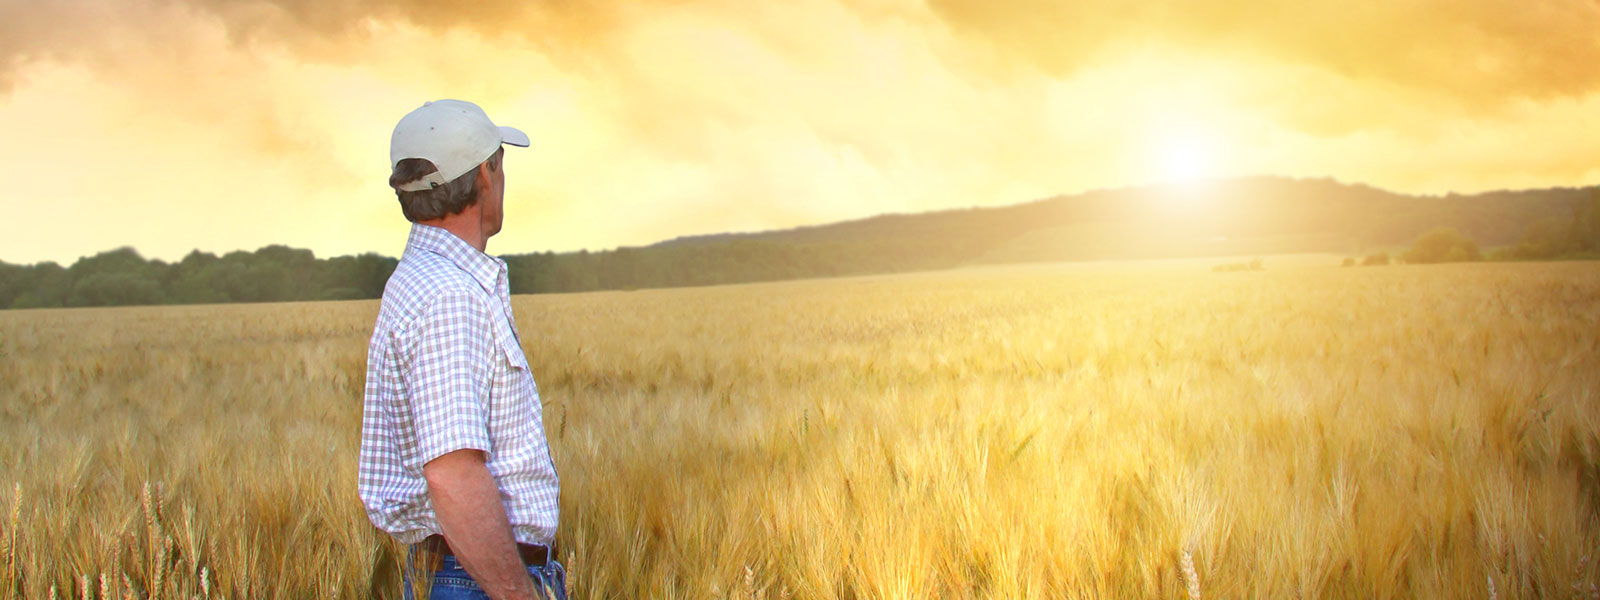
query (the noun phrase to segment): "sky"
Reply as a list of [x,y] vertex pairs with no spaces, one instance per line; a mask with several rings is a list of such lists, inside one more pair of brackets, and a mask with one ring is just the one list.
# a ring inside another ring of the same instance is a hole
[[786,228],[890,213],[1005,205],[1091,190],[1251,175],[1332,178],[1421,195],[1600,184],[1600,0],[1141,0],[874,0],[712,1],[486,0],[443,9],[418,0],[0,0],[0,203],[0,262],[62,262],[125,245],[169,262],[197,249],[217,253],[281,243],[329,256],[367,252],[399,255],[408,227],[387,184],[389,135],[399,118],[428,99],[459,98],[479,103],[496,122],[527,131],[534,146],[507,149],[506,227],[488,245],[493,255],[637,246],[685,235]]

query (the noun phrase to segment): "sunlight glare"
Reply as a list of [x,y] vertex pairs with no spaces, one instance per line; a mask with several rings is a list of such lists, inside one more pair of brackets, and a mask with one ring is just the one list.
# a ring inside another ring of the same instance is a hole
[[1164,140],[1161,144],[1159,160],[1162,178],[1170,182],[1189,182],[1213,176],[1215,147],[1201,136],[1184,136]]

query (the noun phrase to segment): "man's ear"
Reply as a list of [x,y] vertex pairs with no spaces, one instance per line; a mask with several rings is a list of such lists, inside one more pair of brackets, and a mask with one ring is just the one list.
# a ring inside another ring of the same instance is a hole
[[474,182],[474,187],[475,191],[485,190],[489,189],[492,184],[492,179],[490,175],[490,166],[486,163],[481,163],[476,168],[476,174]]

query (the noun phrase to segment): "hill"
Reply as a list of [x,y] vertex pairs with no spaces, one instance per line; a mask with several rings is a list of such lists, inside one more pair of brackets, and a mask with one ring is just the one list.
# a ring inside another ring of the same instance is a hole
[[1487,247],[1515,243],[1530,225],[1543,219],[1570,219],[1574,209],[1600,187],[1494,192],[1474,195],[1408,196],[1367,186],[1320,179],[1253,177],[1188,184],[1101,190],[1002,207],[887,215],[839,223],[777,231],[685,237],[658,243],[648,248],[727,244],[738,240],[799,244],[858,243],[891,239],[912,244],[930,237],[964,241],[980,251],[967,257],[977,262],[1046,261],[1098,258],[1131,258],[1308,251],[1358,252],[1368,248],[1409,244],[1420,233],[1439,226],[1455,227]]
[[607,289],[709,284],[944,268],[994,263],[1270,254],[1288,252],[1358,253],[1407,245],[1421,234],[1437,227],[1455,227],[1485,247],[1515,244],[1536,224],[1571,220],[1600,187],[1495,192],[1471,195],[1407,196],[1371,187],[1327,180],[1254,177],[1191,184],[1126,188],[1060,196],[1012,206],[887,215],[831,224],[773,231],[682,237],[647,246],[592,253],[507,256],[521,276],[512,279],[525,292]]

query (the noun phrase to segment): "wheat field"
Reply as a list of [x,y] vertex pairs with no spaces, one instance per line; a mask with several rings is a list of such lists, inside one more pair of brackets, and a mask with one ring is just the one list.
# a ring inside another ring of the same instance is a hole
[[[518,297],[513,300],[563,485],[560,543],[576,598],[1600,598],[1600,263],[1478,264],[1347,269],[1268,262],[1266,272],[1211,273],[1207,264],[1052,265],[706,288]],[[399,591],[395,546],[368,524],[354,489],[365,350],[377,302],[0,311],[0,598],[246,598],[395,597]]]

